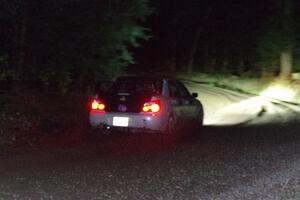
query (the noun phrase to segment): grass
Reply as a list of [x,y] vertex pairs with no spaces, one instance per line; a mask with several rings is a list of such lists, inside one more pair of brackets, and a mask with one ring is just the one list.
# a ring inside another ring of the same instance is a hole
[[292,103],[300,105],[300,80],[295,80],[282,82],[275,78],[271,78],[265,79],[260,78],[251,76],[236,76],[228,74],[213,74],[195,73],[192,74],[188,74],[180,75],[179,78],[193,80],[198,82],[202,82],[208,84],[218,87],[236,91],[247,94],[258,95],[262,95],[274,99]]

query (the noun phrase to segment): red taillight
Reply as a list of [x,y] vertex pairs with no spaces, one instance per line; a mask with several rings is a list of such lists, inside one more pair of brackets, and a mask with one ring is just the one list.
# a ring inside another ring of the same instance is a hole
[[98,100],[96,100],[96,99],[92,101],[91,108],[93,110],[99,110],[104,111],[105,107],[105,104],[104,104]]
[[142,111],[145,112],[151,112],[156,113],[160,111],[161,109],[160,102],[158,101],[152,101],[150,102],[146,102],[143,106]]

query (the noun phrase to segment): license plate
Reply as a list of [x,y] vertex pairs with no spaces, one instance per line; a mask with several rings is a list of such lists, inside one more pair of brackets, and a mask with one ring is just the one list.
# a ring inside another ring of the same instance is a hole
[[128,127],[128,123],[129,119],[128,117],[113,117],[113,126],[126,127]]

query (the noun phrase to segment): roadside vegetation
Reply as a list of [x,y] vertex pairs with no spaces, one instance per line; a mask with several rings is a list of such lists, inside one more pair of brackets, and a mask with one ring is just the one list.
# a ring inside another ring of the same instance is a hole
[[219,87],[247,94],[257,95],[269,98],[287,102],[300,105],[300,76],[296,73],[293,74],[293,79],[283,81],[279,78],[274,77],[262,78],[258,76],[251,76],[249,75],[239,76],[228,74],[222,74],[194,73],[192,74],[179,75],[179,78],[184,79],[190,80],[198,82],[202,82],[216,87]]
[[[73,94],[63,95],[40,91],[39,93],[34,90],[24,88],[19,91],[12,91],[0,94],[0,107],[0,153],[9,150],[16,150],[24,148],[29,148],[34,150],[38,150],[40,145],[44,143],[46,146],[50,138],[54,136],[59,136],[54,143],[67,142],[59,147],[61,147],[68,145],[78,138],[74,138],[79,131],[85,132],[86,125],[87,105],[88,100],[85,96],[81,96],[77,94]],[[68,138],[67,134],[72,132],[73,136]],[[69,138],[68,142],[61,140],[65,140]]]

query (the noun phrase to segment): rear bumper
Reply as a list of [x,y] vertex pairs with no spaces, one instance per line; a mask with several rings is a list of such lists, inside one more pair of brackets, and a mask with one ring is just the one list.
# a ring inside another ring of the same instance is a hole
[[[160,131],[164,131],[166,128],[168,120],[167,116],[160,114],[154,115],[146,113],[126,113],[112,112],[106,113],[95,111],[91,111],[89,117],[90,125],[95,128],[97,127],[101,128],[110,129],[118,128],[116,129],[130,129],[141,130]],[[128,126],[124,127],[114,126],[113,123],[113,118],[116,117],[128,117]]]

